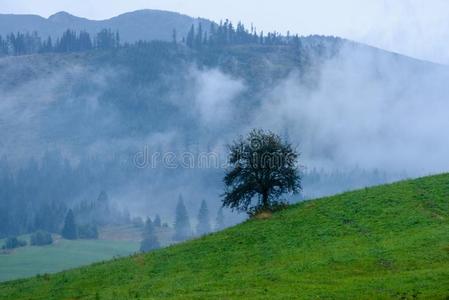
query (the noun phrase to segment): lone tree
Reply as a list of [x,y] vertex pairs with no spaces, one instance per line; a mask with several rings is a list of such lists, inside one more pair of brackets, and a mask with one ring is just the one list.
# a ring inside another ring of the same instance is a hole
[[174,223],[175,233],[173,239],[176,241],[183,241],[191,237],[191,232],[192,234],[188,213],[183,200],[182,196],[180,195],[176,208],[175,225]]
[[200,209],[198,215],[197,234],[199,235],[203,235],[208,234],[211,230],[210,224],[209,211],[207,205],[207,204],[204,199],[201,204]]
[[65,219],[64,226],[62,230],[61,234],[64,239],[71,240],[75,240],[78,238],[78,234],[73,211],[70,209],[67,214]]
[[279,203],[279,198],[286,193],[297,193],[301,191],[301,178],[296,166],[299,155],[288,142],[284,141],[277,135],[269,131],[259,130],[252,130],[246,138],[242,137],[229,146],[230,153],[229,158],[230,168],[227,172],[224,179],[225,187],[223,206],[238,210],[250,212],[250,211],[271,210]]

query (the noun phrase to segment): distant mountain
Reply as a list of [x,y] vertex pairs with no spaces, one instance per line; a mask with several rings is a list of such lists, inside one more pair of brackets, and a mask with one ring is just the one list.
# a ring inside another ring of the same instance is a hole
[[204,27],[209,25],[211,21],[204,19],[197,19],[177,13],[157,10],[140,10],[138,11],[126,13],[110,19],[98,21],[74,16],[66,12],[60,12],[53,15],[47,19],[36,15],[26,15],[0,14],[0,35],[4,36],[12,32],[31,32],[36,31],[43,37],[51,36],[52,38],[56,38],[62,35],[65,30],[70,29],[78,31],[84,30],[92,34],[95,34],[105,28],[109,28],[115,31],[120,31],[122,42],[134,42],[140,40],[162,40],[167,41],[172,39],[173,30],[176,29],[179,39],[186,35],[192,24],[202,23]]

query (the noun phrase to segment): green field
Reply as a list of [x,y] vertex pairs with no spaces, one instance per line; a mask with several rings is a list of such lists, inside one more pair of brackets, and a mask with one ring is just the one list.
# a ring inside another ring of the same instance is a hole
[[449,295],[449,175],[440,175],[352,192],[313,201],[305,202],[278,213],[268,220],[252,220],[219,233],[144,255],[136,255],[48,276],[43,276],[0,284],[0,299],[240,299],[417,299],[447,299]]
[[39,247],[25,247],[17,249],[8,254],[0,254],[0,281],[4,281],[14,279],[33,276],[32,275],[58,272],[99,261],[107,260],[117,256],[125,256],[137,252],[140,244],[136,242],[118,241],[90,240],[79,240],[75,241],[61,240],[57,240],[54,245]]

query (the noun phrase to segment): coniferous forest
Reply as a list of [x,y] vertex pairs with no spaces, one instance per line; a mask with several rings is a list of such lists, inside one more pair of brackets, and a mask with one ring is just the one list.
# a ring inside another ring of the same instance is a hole
[[[137,135],[184,123],[188,125],[181,143],[174,146],[177,150],[190,150],[193,144],[202,142],[193,138],[200,129],[200,124],[191,123],[185,116],[179,118],[180,108],[167,103],[169,95],[167,88],[174,83],[184,90],[189,91],[189,64],[195,62],[198,66],[207,68],[218,66],[231,72],[247,72],[248,81],[257,70],[246,70],[241,66],[229,65],[230,59],[236,59],[238,63],[246,63],[245,50],[232,50],[238,46],[258,46],[268,55],[281,46],[286,53],[299,53],[300,55],[288,69],[279,70],[287,75],[290,68],[305,67],[312,64],[315,55],[331,56],[338,48],[341,40],[316,36],[304,37],[259,32],[253,26],[249,31],[241,22],[235,26],[227,20],[219,24],[211,23],[210,28],[203,28],[201,24],[192,26],[186,37],[178,37],[174,29],[172,42],[140,41],[130,44],[120,42],[120,33],[105,29],[92,38],[87,32],[68,30],[56,40],[40,37],[38,33],[12,33],[0,39],[0,55],[11,56],[50,54],[58,55],[75,53],[90,54],[86,59],[101,69],[107,64],[115,68],[126,68],[134,73],[122,83],[108,84],[102,93],[99,105],[104,109],[97,117],[84,115],[85,125],[108,136],[110,129],[100,128],[100,121],[111,108],[120,112],[122,121],[120,130],[112,135],[132,134]],[[63,155],[59,149],[49,149],[30,157],[24,162],[16,165],[16,157],[3,153],[0,181],[2,197],[0,215],[0,236],[18,235],[42,230],[60,234],[68,209],[78,211],[77,219],[83,219],[94,213],[86,208],[85,203],[94,203],[102,191],[119,186],[131,178],[138,178],[143,171],[136,168],[131,158],[132,152],[114,152],[115,158],[90,157],[80,153],[75,162]],[[69,90],[62,93],[61,97],[84,99],[90,90],[97,88],[94,83],[67,73]],[[127,223],[126,213],[130,208],[124,205],[114,210],[107,223]],[[68,103],[50,106],[46,114],[57,118],[61,112],[66,113]],[[387,180],[372,173],[366,174],[358,185],[381,182]],[[90,139],[82,128],[73,128],[65,127],[63,135],[79,135],[84,139]],[[79,101],[71,104],[71,116],[78,117],[85,103]],[[314,171],[310,179],[317,183],[324,179],[323,186],[333,179],[324,173],[320,176]],[[155,85],[154,91],[146,91],[140,96],[135,88],[143,84]],[[145,95],[154,97],[152,107],[147,107]],[[349,173],[341,189],[352,186]],[[63,137],[52,128],[47,128],[56,139]],[[167,170],[159,172],[158,178],[166,178]],[[105,211],[96,211],[95,218],[101,218]],[[261,82],[254,81],[253,95]],[[10,79],[5,77],[2,85],[6,88]],[[216,198],[218,193],[212,189],[211,198]],[[27,67],[23,66],[17,76],[26,71]],[[34,78],[26,78],[23,83],[32,82]],[[247,102],[245,110],[256,103]],[[146,122],[145,118],[151,118],[154,122]],[[267,79],[273,75],[264,74]],[[126,94],[127,101],[121,98]],[[125,158],[118,162],[117,157]],[[217,191],[220,184],[215,184]],[[310,196],[316,194],[312,190]],[[87,226],[93,222],[85,222]]]

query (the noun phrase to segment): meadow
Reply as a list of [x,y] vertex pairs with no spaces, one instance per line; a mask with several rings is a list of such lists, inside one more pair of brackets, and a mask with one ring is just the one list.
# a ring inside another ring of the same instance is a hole
[[440,175],[355,191],[321,199],[304,202],[274,214],[270,219],[262,220],[254,219],[224,231],[146,254],[139,254],[47,276],[42,276],[0,284],[0,298],[5,299],[240,299],[414,299],[447,299],[449,295],[449,175]]
[[54,273],[104,260],[108,260],[116,257],[129,255],[138,251],[139,247],[139,242],[121,241],[93,240],[80,240],[72,241],[60,239],[55,241],[55,245],[43,246],[28,246],[16,249],[8,253],[0,253],[0,282],[42,274]]

